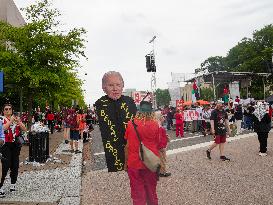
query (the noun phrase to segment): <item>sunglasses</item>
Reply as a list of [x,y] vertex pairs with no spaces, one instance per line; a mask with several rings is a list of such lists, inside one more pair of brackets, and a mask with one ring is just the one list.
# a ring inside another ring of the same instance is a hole
[[13,109],[11,108],[5,108],[4,110],[6,111],[11,110]]

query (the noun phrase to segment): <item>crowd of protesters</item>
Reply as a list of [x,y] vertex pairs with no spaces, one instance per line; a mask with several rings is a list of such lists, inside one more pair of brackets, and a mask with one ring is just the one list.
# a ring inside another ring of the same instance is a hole
[[0,114],[0,157],[2,164],[2,172],[0,184],[0,198],[5,197],[5,192],[2,187],[9,170],[10,170],[10,178],[11,182],[10,187],[10,192],[16,192],[16,183],[18,175],[19,163],[19,158],[22,145],[28,141],[27,137],[23,137],[28,131],[35,132],[42,128],[47,128],[42,131],[48,131],[52,134],[59,131],[65,130],[64,135],[66,145],[70,142],[70,151],[76,154],[81,152],[78,147],[78,140],[82,137],[83,142],[87,142],[91,132],[93,129],[92,123],[96,124],[97,122],[95,112],[89,109],[84,112],[83,110],[76,107],[62,109],[60,112],[54,112],[47,108],[43,113],[38,106],[31,115],[32,122],[30,123],[31,127],[27,128],[29,115],[26,111],[20,115],[18,112],[14,112],[12,105],[9,103],[5,104]]
[[[206,136],[207,134],[211,134],[211,126],[210,124],[211,112],[215,109],[217,102],[213,102],[209,104],[202,105],[197,102],[190,105],[182,107],[184,108],[166,107],[162,110],[165,120],[166,126],[168,130],[176,130],[176,137],[183,137],[184,130],[192,133],[199,132]],[[243,130],[249,130],[254,131],[253,116],[254,111],[258,104],[262,103],[265,107],[266,111],[272,116],[272,106],[265,102],[259,101],[253,101],[247,104],[239,103],[231,100],[229,103],[223,104],[223,110],[227,113],[229,124],[231,131],[231,135],[233,136],[241,134]],[[188,110],[194,111],[197,117],[192,119],[188,119],[188,120],[183,117],[183,112]]]

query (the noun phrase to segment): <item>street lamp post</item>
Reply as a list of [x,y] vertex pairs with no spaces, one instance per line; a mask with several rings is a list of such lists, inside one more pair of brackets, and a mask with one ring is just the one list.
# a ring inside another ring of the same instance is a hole
[[[152,100],[153,108],[156,108],[156,98],[155,94],[156,90],[156,72],[154,69],[152,72],[151,80],[151,84]],[[153,50],[151,52],[151,54],[150,54],[154,61],[155,63],[155,42],[156,36],[152,36],[154,37],[148,42],[153,44]]]

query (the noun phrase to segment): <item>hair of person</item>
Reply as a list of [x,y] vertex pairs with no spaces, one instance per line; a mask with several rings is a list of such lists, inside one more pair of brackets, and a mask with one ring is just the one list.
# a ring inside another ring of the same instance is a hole
[[109,76],[118,76],[120,79],[122,83],[123,88],[124,86],[124,81],[121,74],[119,72],[115,71],[110,71],[106,72],[103,76],[102,81],[102,88],[104,88],[106,86],[107,80]]
[[155,120],[160,121],[163,117],[162,113],[160,112],[162,111],[156,111],[154,114],[154,116]]
[[155,115],[155,113],[153,112],[137,112],[136,116],[135,118],[145,122],[148,121],[152,120],[156,120]]
[[2,109],[3,111],[6,106],[10,106],[12,109],[13,111],[13,106],[9,103],[7,103],[3,105],[3,109]]

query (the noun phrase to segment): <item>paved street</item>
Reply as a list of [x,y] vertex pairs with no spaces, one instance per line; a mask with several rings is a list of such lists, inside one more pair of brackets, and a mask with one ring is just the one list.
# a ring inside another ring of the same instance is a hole
[[[212,141],[213,137],[211,135],[207,135],[205,138],[201,133],[197,133],[185,132],[185,136],[182,138],[176,138],[174,130],[168,130],[167,133],[169,136],[171,140],[167,148],[168,151],[175,150],[183,147],[187,147],[195,145],[198,145],[203,143]],[[104,152],[100,134],[99,127],[95,124],[95,129],[93,133],[92,132],[93,137],[94,135],[91,147],[91,151],[92,159],[93,162],[91,168],[93,171],[106,169],[107,168],[105,162]],[[243,134],[251,133],[249,131],[244,131]]]
[[[233,138],[229,138],[229,142],[226,147],[226,155],[233,159],[229,162],[223,162],[219,160],[219,153],[218,149],[213,150],[212,155],[212,160],[206,159],[205,150],[210,143],[211,137],[206,137],[189,134],[185,136],[185,139],[171,142],[168,151],[168,166],[172,176],[168,178],[160,178],[158,185],[158,195],[160,204],[183,204],[200,205],[204,204],[217,205],[221,204],[228,205],[240,204],[245,205],[264,205],[273,204],[273,179],[272,169],[273,165],[273,134],[271,131],[269,139],[269,149],[268,156],[263,158],[258,155],[258,142],[256,134],[252,133],[245,133],[239,136]],[[125,172],[113,173],[108,173],[105,169],[103,162],[103,154],[98,154],[93,157],[96,159],[90,172],[83,176],[82,181],[82,191],[81,202],[83,205],[96,204],[130,204],[131,202],[128,176]],[[102,151],[96,143],[101,137],[94,137],[94,142],[92,146],[92,153],[101,153]],[[173,136],[170,137],[175,140]]]

